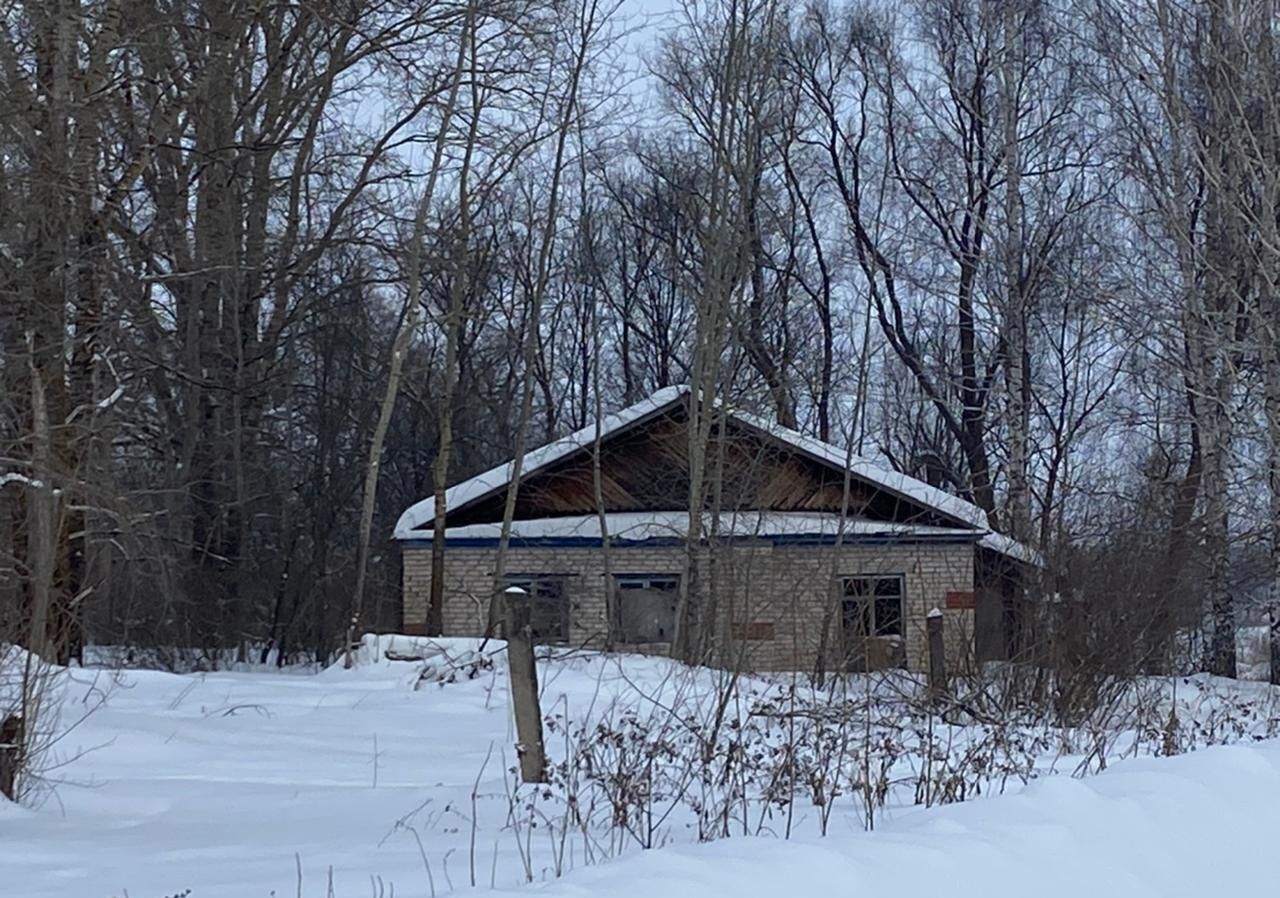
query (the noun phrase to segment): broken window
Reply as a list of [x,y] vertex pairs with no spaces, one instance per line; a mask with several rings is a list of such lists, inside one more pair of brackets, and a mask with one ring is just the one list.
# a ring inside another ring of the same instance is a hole
[[675,575],[632,575],[616,575],[614,581],[619,613],[620,641],[626,644],[670,643],[674,629],[679,580]]
[[567,642],[569,635],[569,607],[565,577],[550,575],[509,575],[505,577],[506,588],[516,587],[524,590],[530,607],[530,620],[533,642],[538,643],[552,643]]

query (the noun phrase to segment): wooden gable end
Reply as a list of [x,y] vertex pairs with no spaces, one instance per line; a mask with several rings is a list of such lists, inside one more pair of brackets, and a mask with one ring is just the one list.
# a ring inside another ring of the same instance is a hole
[[[710,463],[713,477],[723,471],[720,504],[721,511],[839,512],[843,503],[843,471],[810,457],[771,436],[731,421],[714,435]],[[606,512],[669,511],[687,509],[689,492],[687,410],[682,406],[628,430],[608,437],[601,446],[600,478],[601,496]],[[523,477],[515,512],[516,520],[596,514],[593,451],[588,447],[549,467]],[[850,485],[849,515],[885,520],[942,524],[933,512],[881,492],[866,482],[855,480]],[[502,489],[448,514],[449,526],[499,522],[502,518],[506,489]]]

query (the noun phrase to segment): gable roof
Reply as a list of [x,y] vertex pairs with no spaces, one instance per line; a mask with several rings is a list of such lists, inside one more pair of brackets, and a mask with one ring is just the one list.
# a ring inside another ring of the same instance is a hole
[[[964,526],[987,534],[978,543],[996,552],[1032,564],[1041,564],[1037,552],[989,529],[986,514],[975,505],[914,478],[879,465],[837,447],[742,411],[726,407],[725,413],[733,422],[764,434],[821,463],[841,469],[847,465],[852,476],[871,485],[881,491],[925,507]],[[549,467],[594,444],[596,439],[616,435],[662,414],[682,400],[691,391],[684,385],[661,389],[642,401],[606,416],[598,422],[526,453],[521,466],[521,479]],[[446,507],[450,512],[506,489],[514,472],[514,461],[506,462],[446,490]],[[398,521],[393,536],[399,540],[420,539],[426,534],[420,529],[433,521],[435,509],[434,497],[429,497],[407,508]]]
[[[660,414],[680,400],[689,390],[684,385],[659,390],[646,399],[603,418],[597,423],[601,438],[615,434]],[[514,473],[514,460],[502,464],[449,488],[445,494],[446,508],[452,511],[506,488]],[[594,444],[597,434],[597,424],[587,427],[526,453],[521,468],[522,478],[552,465]],[[422,535],[415,530],[434,521],[435,497],[429,497],[407,508],[399,519],[394,532],[395,539],[412,539]]]

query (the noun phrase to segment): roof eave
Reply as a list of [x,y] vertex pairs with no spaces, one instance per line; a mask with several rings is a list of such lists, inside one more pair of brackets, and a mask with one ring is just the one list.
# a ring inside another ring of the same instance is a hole
[[[959,532],[948,534],[915,534],[881,533],[847,534],[839,538],[842,545],[974,545],[981,539],[980,534]],[[835,534],[786,534],[764,535],[744,534],[725,538],[730,543],[762,543],[792,546],[833,546],[837,541]],[[511,548],[598,548],[604,544],[599,536],[571,536],[525,537],[513,535],[508,541]],[[622,537],[608,537],[609,546],[638,548],[651,547],[677,547],[686,545],[686,538],[678,536],[658,536],[633,539]],[[496,548],[500,543],[500,537],[450,537],[446,535],[445,546],[455,548]],[[419,537],[401,540],[402,548],[429,547],[435,542],[429,533]]]

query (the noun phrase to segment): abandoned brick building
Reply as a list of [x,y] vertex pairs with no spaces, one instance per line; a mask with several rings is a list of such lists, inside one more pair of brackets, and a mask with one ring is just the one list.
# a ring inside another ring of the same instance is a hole
[[[701,538],[689,552],[689,391],[673,387],[524,456],[502,586],[494,582],[501,523],[513,466],[509,463],[454,486],[446,494],[443,635],[481,635],[496,588],[518,586],[531,597],[535,637],[546,642],[666,651],[673,637],[681,579],[696,570],[687,603],[714,610],[715,660],[757,670],[812,670],[821,652],[827,668],[925,667],[925,620],[934,607],[943,611],[949,665],[955,669],[1006,656],[1015,634],[1019,572],[1036,561],[1033,552],[988,528],[984,512],[962,499],[829,445],[731,408],[721,408],[715,433],[716,508],[701,516]],[[403,626],[408,633],[424,633],[429,599],[434,501],[429,498],[405,510],[394,533],[403,550]],[[599,445],[598,490],[595,456]]]

